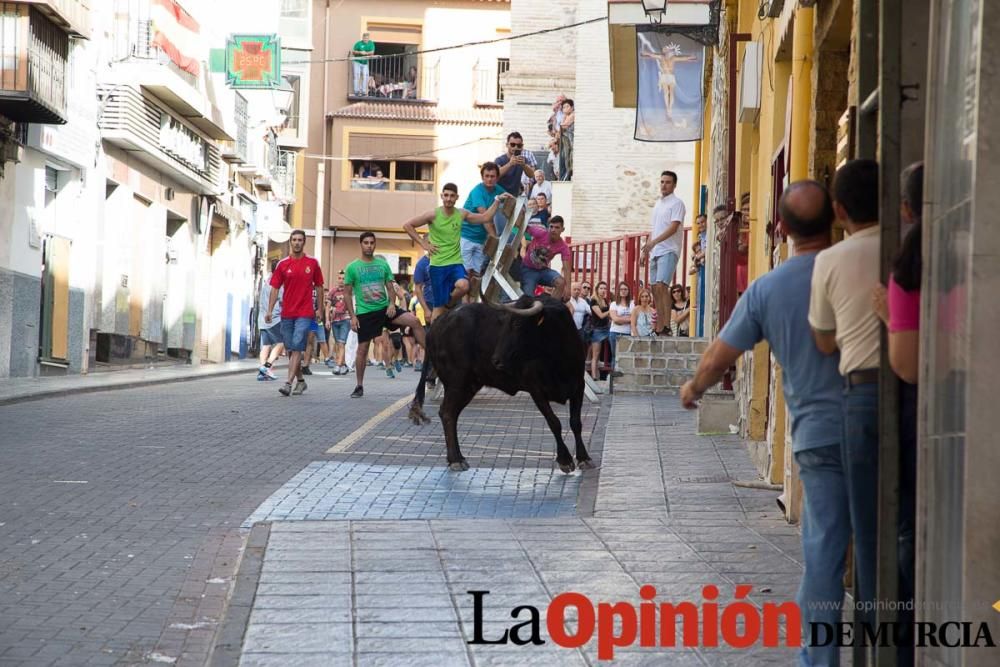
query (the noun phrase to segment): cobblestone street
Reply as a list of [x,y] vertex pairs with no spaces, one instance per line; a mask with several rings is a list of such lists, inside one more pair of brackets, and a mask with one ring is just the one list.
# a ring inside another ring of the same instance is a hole
[[[754,476],[744,446],[735,437],[703,438],[693,435],[693,418],[668,397],[610,397],[584,407],[584,438],[601,469],[567,476],[553,471],[553,438],[529,399],[484,391],[463,414],[459,434],[472,469],[460,474],[446,472],[439,422],[417,428],[403,418],[414,375],[391,380],[372,372],[365,400],[348,400],[351,380],[316,374],[303,397],[279,398],[273,384],[231,377],[53,398],[2,407],[8,463],[0,476],[6,492],[0,508],[0,659],[5,664],[204,664],[212,651],[215,664],[597,664],[594,640],[575,651],[556,647],[542,625],[543,646],[473,645],[471,590],[490,590],[484,602],[484,637],[501,636],[514,606],[531,603],[542,611],[559,592],[575,591],[599,600],[638,602],[638,586],[652,584],[660,601],[700,600],[701,585],[715,583],[724,602],[741,582],[753,585],[753,603],[792,599],[800,572],[797,531],[783,522],[769,492],[733,488],[729,480]],[[726,664],[751,653],[708,649],[670,651],[670,664]],[[614,664],[663,664],[665,649],[617,650]],[[787,650],[758,650],[753,663],[790,660]]]

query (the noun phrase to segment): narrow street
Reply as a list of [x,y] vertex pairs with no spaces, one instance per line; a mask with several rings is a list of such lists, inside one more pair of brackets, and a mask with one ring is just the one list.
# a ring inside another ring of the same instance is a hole
[[[487,590],[485,637],[499,635],[513,605],[545,605],[561,591],[577,591],[604,600],[637,600],[637,586],[654,584],[661,600],[699,599],[701,585],[716,583],[724,600],[738,583],[753,583],[752,602],[792,599],[800,571],[796,531],[780,518],[771,493],[733,488],[728,480],[752,473],[743,443],[733,437],[699,438],[674,398],[622,397],[584,406],[584,434],[600,470],[568,476],[553,471],[551,435],[528,399],[483,392],[463,415],[459,433],[472,468],[464,474],[446,472],[439,422],[418,428],[406,421],[404,403],[415,383],[410,370],[394,381],[372,371],[367,398],[349,401],[350,380],[316,374],[303,397],[280,398],[273,385],[237,376],[46,399],[0,407],[9,447],[1,481],[6,492],[0,506],[0,565],[3,569],[0,614],[0,658],[7,664],[205,664],[213,647],[216,664],[596,664],[595,642],[574,651],[554,646],[474,646],[470,590]],[[727,664],[726,651],[677,649],[670,664]],[[637,647],[616,656],[616,664],[662,664],[662,653]]]

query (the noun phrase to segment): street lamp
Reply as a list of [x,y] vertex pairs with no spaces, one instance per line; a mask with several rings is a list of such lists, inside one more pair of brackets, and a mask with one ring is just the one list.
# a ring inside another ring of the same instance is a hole
[[284,115],[288,115],[293,102],[295,91],[287,78],[281,77],[279,87],[271,89],[273,106]]
[[667,0],[641,0],[644,11],[650,23],[657,24],[661,23],[667,6]]

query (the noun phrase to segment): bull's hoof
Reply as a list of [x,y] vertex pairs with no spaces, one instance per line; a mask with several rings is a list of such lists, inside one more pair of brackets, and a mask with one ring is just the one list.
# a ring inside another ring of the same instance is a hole
[[450,471],[456,472],[460,472],[468,470],[470,466],[464,459],[463,460],[456,462],[449,463],[448,467]]
[[430,424],[430,420],[419,405],[411,405],[408,415],[408,419],[415,425]]
[[556,461],[561,471],[568,474],[573,472],[575,469],[575,465],[571,459],[569,462],[563,463]]
[[578,469],[583,470],[589,470],[594,469],[597,467],[591,459],[586,459],[578,461],[577,465]]

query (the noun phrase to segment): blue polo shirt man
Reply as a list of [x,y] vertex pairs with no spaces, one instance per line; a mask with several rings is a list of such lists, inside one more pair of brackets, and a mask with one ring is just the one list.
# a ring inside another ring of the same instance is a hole
[[744,351],[751,351],[758,342],[766,340],[782,368],[784,394],[792,422],[791,427],[793,450],[805,492],[802,516],[802,539],[805,567],[797,598],[802,613],[803,643],[799,665],[838,665],[839,649],[836,645],[810,646],[809,623],[835,624],[840,621],[847,545],[852,531],[841,443],[842,380],[838,370],[838,354],[826,356],[814,345],[809,320],[811,279],[817,254],[830,245],[830,231],[834,217],[831,199],[824,186],[814,181],[798,181],[787,188],[780,201],[782,223],[793,240],[796,254],[752,283],[740,298],[729,321],[704,354],[695,377],[681,388],[681,400],[685,408],[693,409],[705,391],[718,382]]
[[[460,245],[464,265],[471,278],[481,275],[488,260],[484,248],[488,236],[497,234],[495,224],[477,225],[462,221]],[[497,197],[507,191],[497,183],[499,169],[494,162],[485,162],[481,168],[481,183],[476,185],[470,192],[463,206],[465,210],[475,213],[483,212],[491,207]]]

